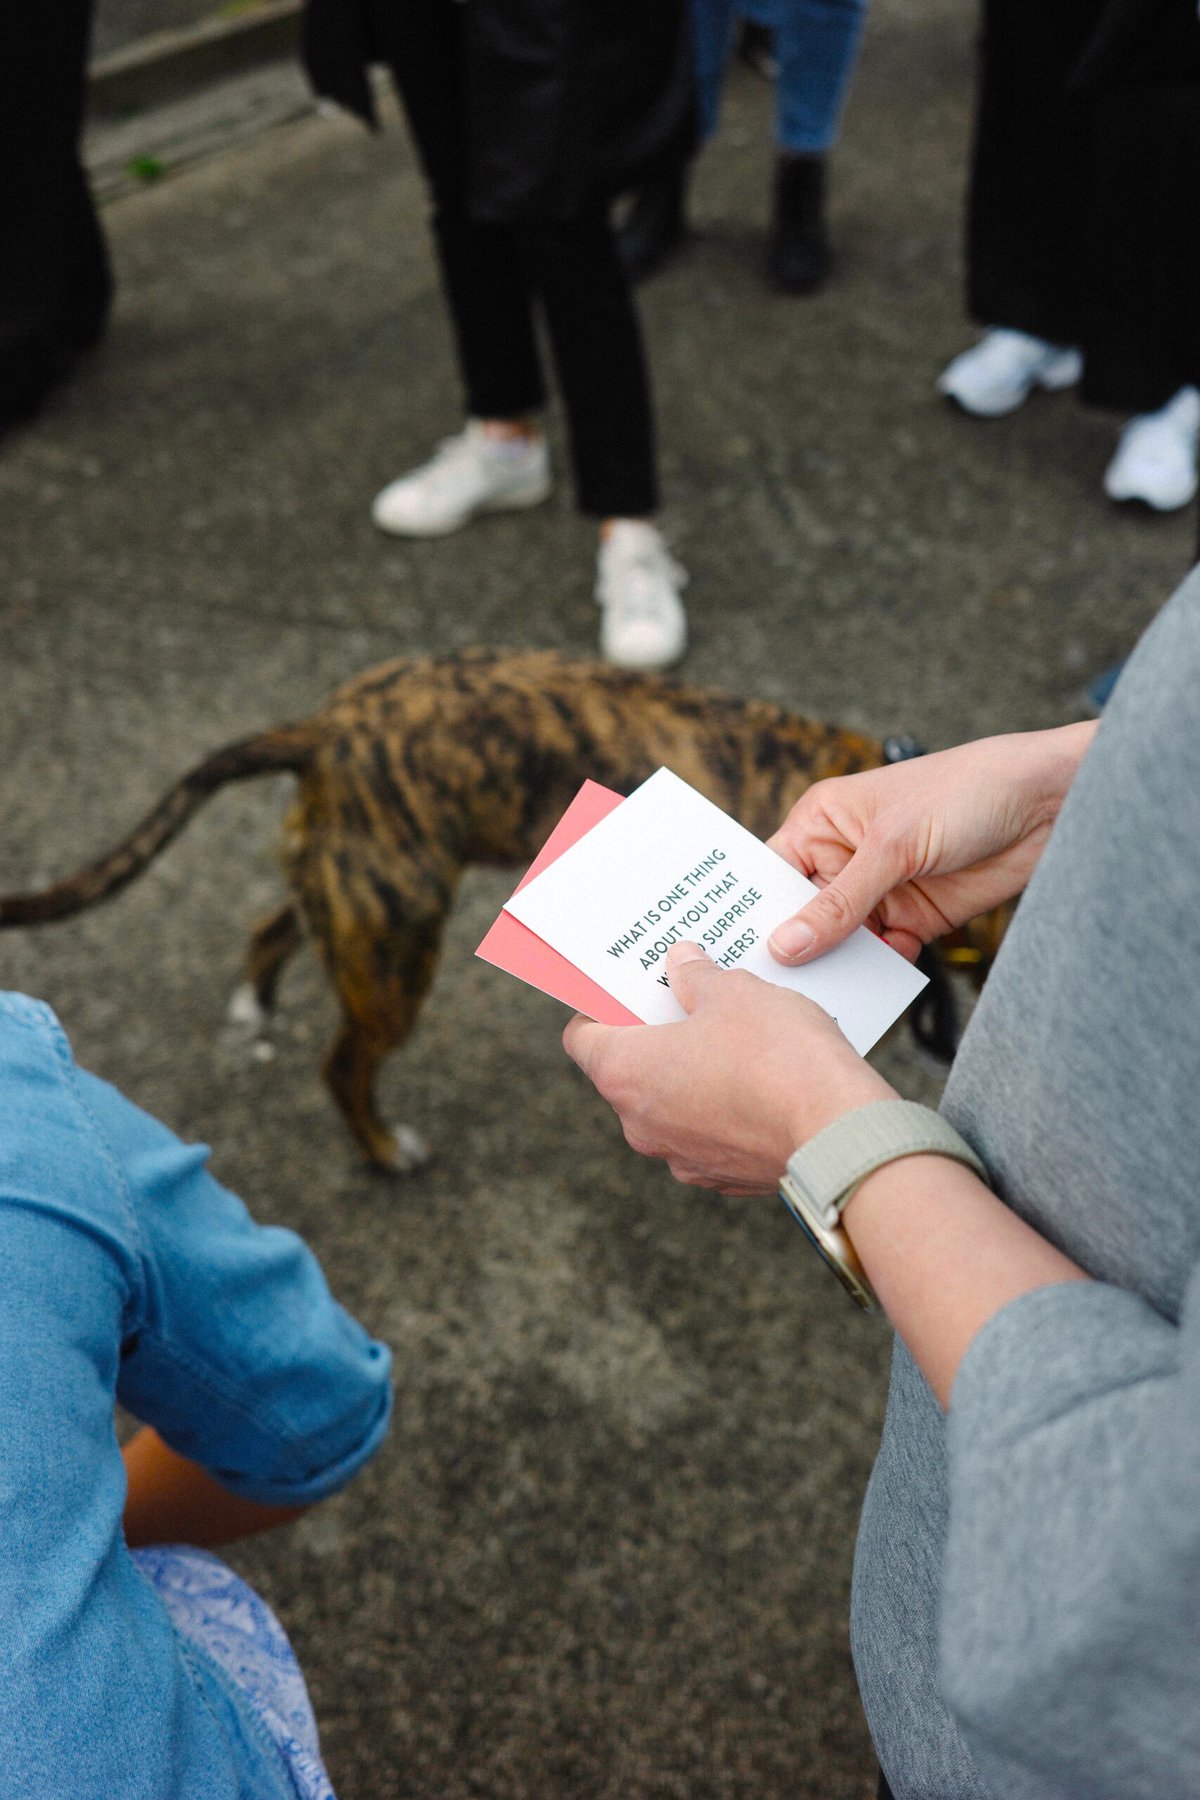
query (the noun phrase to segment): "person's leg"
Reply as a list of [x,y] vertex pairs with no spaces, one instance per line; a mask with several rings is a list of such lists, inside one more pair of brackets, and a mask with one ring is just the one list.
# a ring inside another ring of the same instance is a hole
[[400,8],[377,1],[370,10],[374,40],[390,69],[401,98],[432,198],[431,220],[470,416],[487,419],[519,418],[541,409],[545,396],[527,286],[512,232],[506,226],[479,224],[467,215],[466,123],[462,90],[461,8],[450,0],[407,0]]
[[541,299],[566,413],[579,510],[597,519],[651,516],[658,507],[654,430],[649,376],[635,301],[605,212],[598,208],[583,218],[561,224],[523,227],[518,235],[528,282]]
[[[1083,398],[1087,404],[1118,410],[1128,416],[1103,479],[1104,490],[1114,501],[1140,503],[1162,513],[1186,507],[1200,489],[1200,236],[1195,229],[1197,187],[1200,180],[1200,79],[1142,87],[1099,104],[1093,181],[1085,240],[1090,275]],[[1200,50],[1200,29],[1193,23],[1195,61]],[[1186,77],[1187,59],[1181,54],[1176,67]]]
[[867,12],[867,0],[781,0],[777,10],[776,53],[779,64],[777,112],[777,146],[782,155],[825,156],[835,144],[844,103],[857,58]]
[[801,294],[816,290],[828,272],[830,256],[826,218],[826,158],[835,141],[844,100],[856,60],[866,14],[866,0],[779,0],[775,41],[779,72],[777,84],[777,150],[769,263],[773,282],[785,292]]
[[1175,7],[1147,16],[1136,38],[1123,44],[1119,89],[1108,83],[1096,97],[1090,129],[1087,190],[1079,240],[1085,273],[1081,285],[1085,362],[1081,395],[1085,403],[1130,414],[1104,477],[1105,492],[1116,501],[1137,501],[1164,512],[1188,505],[1200,485],[1200,235],[1196,230],[1196,199],[1200,184],[1200,31],[1193,8]]
[[1080,336],[1077,237],[1084,202],[1087,148],[1086,105],[1069,95],[1069,78],[1101,12],[1102,0],[1058,0],[1050,7],[1038,0],[985,0],[980,47],[979,86],[967,219],[968,311],[981,325],[1008,327],[1055,345],[1076,345]]
[[[1109,46],[1114,65],[1107,80],[1100,81],[1089,121],[1087,187],[1080,237],[1086,358],[1081,397],[1085,403],[1155,419],[1181,394],[1200,385],[1200,234],[1196,230],[1196,199],[1200,184],[1200,27],[1193,7],[1177,5],[1126,12],[1124,33]],[[1190,420],[1184,438],[1179,473],[1194,476],[1194,424]],[[1181,505],[1194,489],[1186,479],[1175,502]]]
[[778,64],[775,51],[776,0],[740,0],[737,10],[740,16],[735,35],[734,53],[743,64],[763,79],[774,81],[778,74]]
[[698,141],[702,146],[715,135],[719,119],[721,97],[732,41],[735,8],[733,0],[692,0],[692,23],[698,116]]
[[685,577],[668,553],[651,519],[659,503],[650,381],[634,299],[606,213],[599,209],[566,224],[527,228],[520,234],[531,284],[541,297],[565,407],[579,509],[602,524],[596,597],[602,609],[601,648],[609,659],[627,667],[662,668],[680,659],[686,643],[686,620],[678,592]]
[[972,318],[987,328],[983,339],[951,360],[938,379],[938,390],[975,416],[994,417],[1013,412],[1037,388],[1055,391],[1077,384],[1082,373],[1083,303],[1087,282],[1080,279],[1080,237],[1087,192],[1090,101],[1072,88],[1071,79],[1103,9],[1103,0],[1063,0],[1049,8],[1033,0],[984,0],[975,127],[967,210],[967,307]]
[[462,90],[461,7],[449,0],[407,0],[403,8],[377,3],[372,8],[373,37],[395,80],[430,191],[432,227],[464,391],[467,428],[447,441],[431,460],[388,484],[374,499],[371,516],[380,528],[399,535],[434,536],[452,532],[481,512],[537,505],[549,495],[550,479],[546,447],[536,418],[546,399],[529,290],[513,229],[471,219],[467,202],[467,131]]
[[103,235],[79,157],[85,68],[91,21],[91,0],[67,0],[53,8],[19,8],[5,32],[5,54],[0,60],[0,428],[32,415],[49,389],[68,372],[75,358],[102,334],[111,304],[112,279]]
[[299,1794],[332,1796],[332,1789],[320,1750],[319,1733],[303,1673],[285,1629],[261,1596],[215,1555],[183,1544],[173,1543],[133,1550],[132,1565],[164,1608],[178,1637],[203,1660],[217,1663],[276,1746]]
[[776,9],[775,0],[739,0],[737,11],[742,19],[773,33],[776,23]]
[[1083,237],[1090,279],[1086,323],[1087,360],[1082,393],[1085,403],[1138,414],[1157,411],[1183,386],[1200,382],[1200,233],[1196,231],[1197,194],[1200,189],[1200,26],[1193,22],[1196,68],[1190,71],[1181,57],[1180,76],[1100,100],[1097,108],[1090,195]]
[[[693,153],[648,177],[636,191],[616,238],[620,255],[630,279],[640,282],[658,271],[687,238],[687,193],[693,165]],[[693,59],[697,114],[697,149],[709,141],[716,132],[723,86],[733,33],[734,0],[691,0]]]
[[511,228],[471,221],[457,204],[436,195],[433,226],[465,390],[466,410],[470,417],[487,420],[518,420],[539,412],[547,402],[531,309]]

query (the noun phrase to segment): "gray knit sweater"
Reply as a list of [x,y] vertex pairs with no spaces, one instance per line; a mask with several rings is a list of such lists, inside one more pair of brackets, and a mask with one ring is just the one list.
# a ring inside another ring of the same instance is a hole
[[883,1442],[864,1508],[856,1557],[852,1633],[860,1686],[880,1758],[898,1800],[1179,1800],[1200,1796],[1200,571],[1195,572],[1148,631],[1121,679],[964,1039],[944,1100],[944,1113],[979,1151],[1006,1201],[1096,1278],[1027,1294],[997,1315],[969,1347],[944,1418],[904,1349],[897,1346]]

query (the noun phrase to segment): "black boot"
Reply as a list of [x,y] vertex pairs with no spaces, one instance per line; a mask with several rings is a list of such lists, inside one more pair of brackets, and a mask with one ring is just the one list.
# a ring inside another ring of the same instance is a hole
[[60,181],[53,195],[55,211],[40,222],[36,231],[24,230],[19,218],[0,251],[12,251],[0,289],[0,433],[33,420],[53,391],[69,378],[77,362],[103,335],[112,306],[113,280],[105,239],[81,168],[74,171],[74,180]]
[[825,215],[826,161],[821,155],[780,155],[776,167],[773,217],[769,249],[769,271],[772,281],[782,292],[799,295],[814,292],[824,281],[828,272],[830,256]]
[[646,279],[658,271],[682,245],[687,236],[686,199],[691,163],[684,161],[647,181],[637,192],[618,232],[618,248],[623,263],[631,279],[636,282]]

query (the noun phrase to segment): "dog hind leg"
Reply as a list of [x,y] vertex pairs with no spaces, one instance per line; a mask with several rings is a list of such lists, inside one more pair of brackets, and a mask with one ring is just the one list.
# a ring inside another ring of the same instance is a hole
[[342,937],[330,948],[331,971],[342,1009],[342,1022],[323,1064],[324,1079],[352,1134],[374,1166],[391,1173],[410,1172],[428,1159],[430,1151],[417,1132],[405,1125],[389,1128],[380,1117],[375,1095],[375,1080],[384,1058],[409,1037],[434,974],[444,918],[439,916],[412,927],[401,936],[391,934],[385,944],[357,936],[349,943]]
[[299,912],[294,901],[290,900],[257,921],[253,929],[244,968],[244,978],[231,996],[227,1010],[227,1019],[230,1024],[252,1035],[258,1035],[264,1031],[275,1006],[279,981],[286,964],[304,941]]

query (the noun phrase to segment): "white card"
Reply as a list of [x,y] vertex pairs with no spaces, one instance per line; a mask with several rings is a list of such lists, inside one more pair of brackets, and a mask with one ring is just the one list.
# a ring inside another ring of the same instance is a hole
[[665,955],[672,941],[696,941],[722,966],[743,968],[771,982],[806,994],[834,1017],[854,1048],[864,1055],[926,985],[926,977],[864,928],[813,964],[788,969],[774,960],[766,945],[771,932],[818,891],[813,884],[728,815],[668,769],[662,768],[507,902],[504,909],[647,1023],[666,1023],[684,1016],[667,983]]

